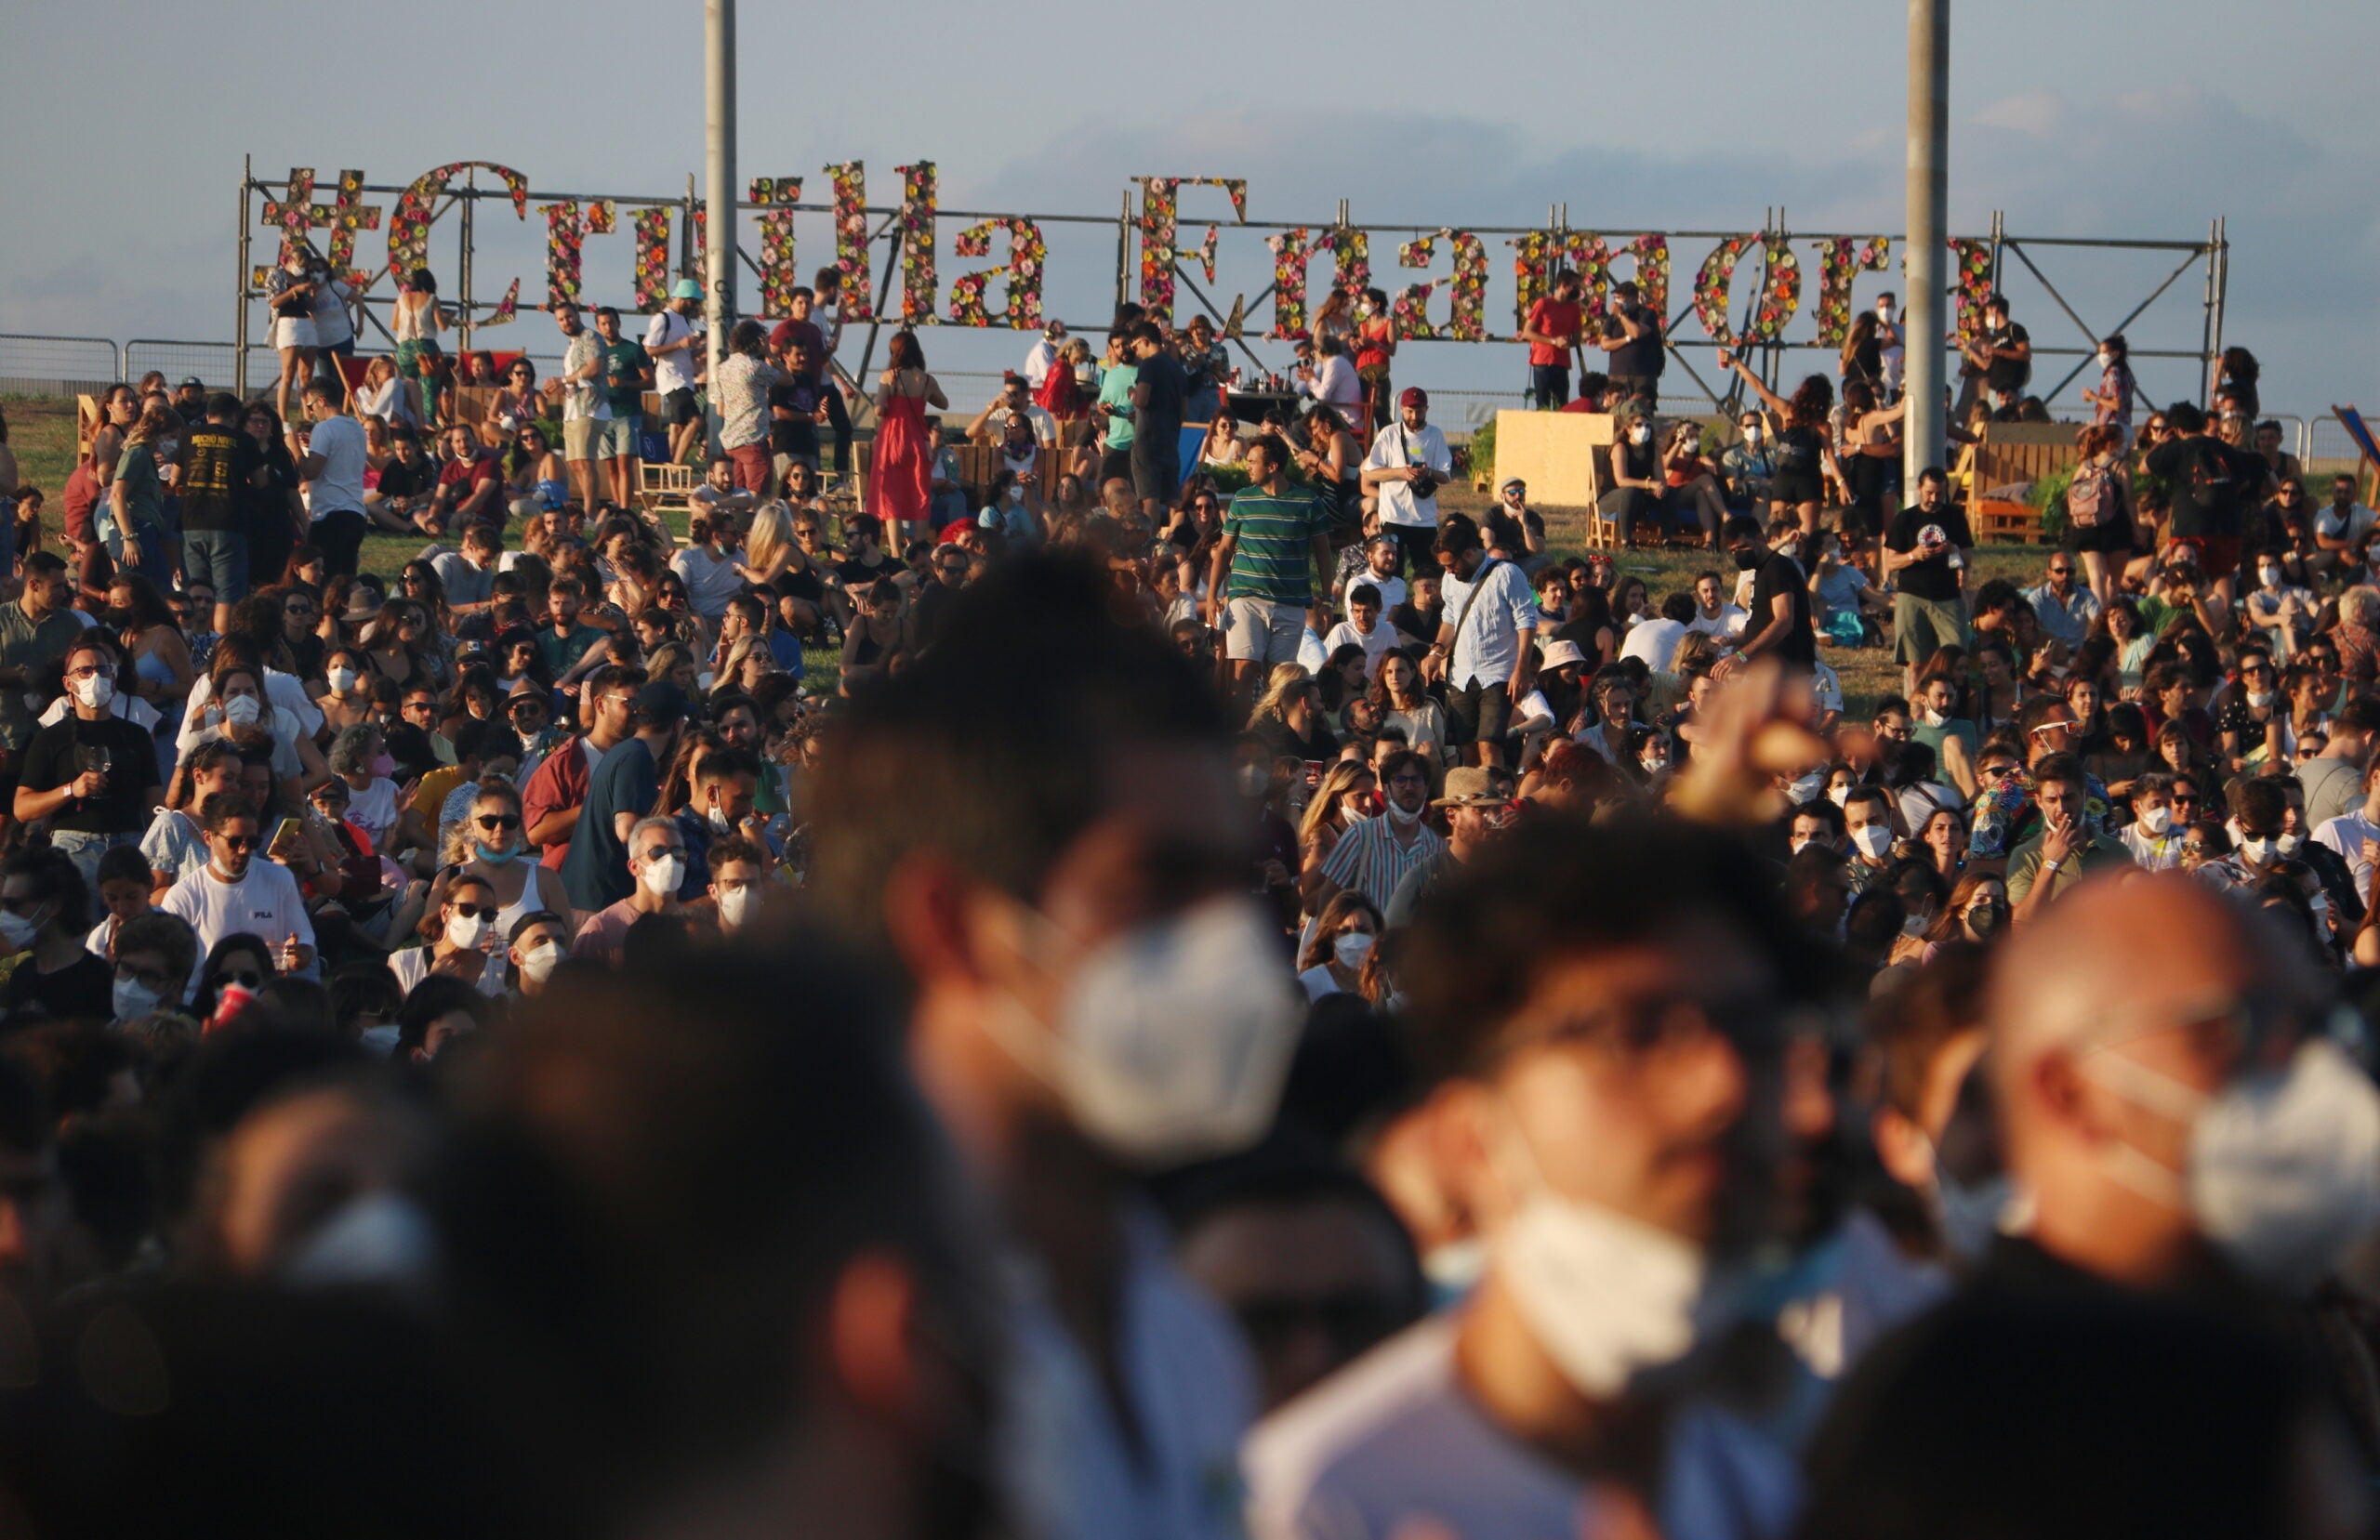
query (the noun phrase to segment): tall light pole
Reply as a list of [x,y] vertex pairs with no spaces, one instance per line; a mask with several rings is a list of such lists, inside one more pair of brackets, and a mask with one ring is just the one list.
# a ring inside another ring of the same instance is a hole
[[715,441],[719,422],[716,386],[735,311],[734,286],[736,237],[735,135],[736,125],[734,0],[705,0],[707,120],[706,160],[707,239],[704,251],[707,363],[711,390],[710,428]]
[[1921,469],[1941,462],[1946,445],[1946,322],[1945,319],[1950,0],[1909,0],[1906,210],[1907,249],[1906,345],[1905,485],[1912,499]]

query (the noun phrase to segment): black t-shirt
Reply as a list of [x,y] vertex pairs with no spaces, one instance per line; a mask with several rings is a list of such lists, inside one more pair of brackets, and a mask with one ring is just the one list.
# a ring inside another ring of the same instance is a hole
[[1514,553],[1525,550],[1527,534],[1543,536],[1545,527],[1542,516],[1535,510],[1525,507],[1520,518],[1516,519],[1500,505],[1487,511],[1481,520],[1482,530],[1490,547],[1501,547]]
[[2150,452],[2144,464],[2147,470],[2158,478],[2167,491],[2174,538],[2237,537],[2241,528],[2241,467],[2222,442],[2203,435],[2171,440]]
[[1620,318],[1650,328],[1645,336],[1610,350],[1606,371],[1610,375],[1628,377],[1658,377],[1664,370],[1666,359],[1660,337],[1660,318],[1641,305],[1615,307],[1612,314],[1606,316],[1606,336],[1621,336]]
[[113,1018],[112,968],[103,958],[86,951],[70,966],[49,974],[40,974],[31,955],[20,962],[9,977],[0,1006],[11,1020],[28,1007],[37,1006],[53,1020],[110,1020]]
[[835,563],[835,571],[846,587],[853,590],[855,598],[865,598],[858,591],[875,581],[896,574],[900,570],[899,564],[880,549],[875,564],[865,564],[854,556],[848,556]]
[[1390,610],[1386,619],[1395,629],[1428,642],[1435,641],[1446,617],[1443,605],[1424,611],[1419,609],[1408,600]]
[[1773,553],[1757,568],[1750,615],[1744,630],[1747,638],[1761,633],[1772,621],[1775,598],[1783,595],[1792,600],[1792,627],[1785,638],[1768,652],[1782,661],[1805,666],[1816,663],[1817,655],[1810,603],[1805,578],[1798,563],[1781,553]]
[[227,425],[205,423],[191,429],[185,440],[185,456],[179,488],[182,527],[187,531],[236,531],[244,528],[243,514],[246,500],[240,494],[260,463],[263,454],[251,435]]
[[1929,527],[1941,534],[1940,554],[1897,569],[1895,577],[1898,591],[1937,603],[1953,600],[1959,597],[1959,573],[1950,566],[1950,553],[1956,547],[1973,547],[1973,537],[1964,512],[1948,504],[1931,514],[1915,506],[1905,507],[1895,519],[1886,536],[1886,546],[1898,555],[1918,551],[1923,534]]
[[430,494],[438,483],[442,468],[426,456],[416,458],[410,465],[400,459],[392,459],[381,468],[377,490],[382,497],[417,498]]
[[[814,454],[817,446],[814,417],[823,399],[823,388],[818,382],[787,374],[769,388],[767,398],[771,410],[772,452],[794,454]],[[775,415],[781,407],[790,415]]]
[[70,716],[37,731],[27,749],[20,785],[33,791],[47,792],[71,783],[86,770],[77,748],[105,750],[107,787],[103,794],[78,806],[70,803],[52,817],[54,826],[81,833],[104,834],[138,832],[146,826],[150,805],[145,794],[159,784],[156,743],[148,731],[113,716],[89,722],[70,712]]
[[[2029,382],[2031,375],[2030,359],[2019,360],[1995,356],[1990,360],[1986,375],[1988,387],[1996,391],[2012,392],[2019,390]],[[1988,342],[1992,349],[2030,342],[2029,334],[2024,326],[2012,321],[2003,328],[1989,335]]]
[[1137,412],[1134,419],[1135,441],[1147,438],[1154,448],[1171,447],[1179,438],[1188,379],[1176,356],[1161,351],[1138,364],[1137,385],[1148,388],[1149,399]]

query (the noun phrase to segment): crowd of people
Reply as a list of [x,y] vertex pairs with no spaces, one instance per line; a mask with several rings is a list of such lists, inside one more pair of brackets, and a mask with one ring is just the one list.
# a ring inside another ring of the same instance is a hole
[[[436,383],[436,288],[420,274],[407,349],[351,387],[299,359],[278,386],[301,411],[153,380],[108,391],[52,536],[24,488],[0,627],[0,1482],[25,1533],[118,1534],[217,1514],[252,1533],[1418,1539],[2366,1534],[2380,1457],[2380,551],[2351,478],[2322,507],[2255,442],[2254,365],[2131,428],[2116,357],[2038,586],[1978,580],[1963,489],[1937,468],[1899,493],[1897,333],[1858,326],[1840,409],[1823,375],[1781,397],[1758,376],[1723,454],[1659,415],[1658,318],[1622,296],[1602,374],[1573,382],[1575,278],[1528,318],[1539,399],[1615,407],[1622,531],[1682,515],[1711,568],[1659,595],[1606,553],[1566,555],[1515,479],[1471,513],[1424,388],[1391,386],[1368,309],[1333,297],[1299,412],[1215,429],[1230,380],[1211,331],[1119,314],[1104,360],[1055,323],[963,437],[1002,451],[988,486],[955,473],[918,338],[902,333],[866,401],[835,375],[832,318],[737,323],[717,378],[703,370],[688,287],[630,343],[615,314],[557,313],[567,358],[473,416]],[[635,495],[649,386],[669,459],[709,458],[682,534]],[[2000,302],[1971,365],[1986,412],[2020,405],[2024,341]],[[1847,699],[1828,652],[1888,641],[1906,668],[1894,693]],[[386,579],[357,570],[371,529],[428,543]]]

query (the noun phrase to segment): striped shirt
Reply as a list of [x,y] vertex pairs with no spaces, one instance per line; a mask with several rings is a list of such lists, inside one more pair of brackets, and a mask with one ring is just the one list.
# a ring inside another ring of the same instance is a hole
[[1324,874],[1342,889],[1360,893],[1383,909],[1406,875],[1446,848],[1444,838],[1423,825],[1410,845],[1398,842],[1384,814],[1356,821],[1345,830],[1325,862]]
[[1322,503],[1309,493],[1291,492],[1276,498],[1252,486],[1234,495],[1223,529],[1236,543],[1225,598],[1252,598],[1302,608],[1311,604],[1313,575],[1313,542],[1331,527]]

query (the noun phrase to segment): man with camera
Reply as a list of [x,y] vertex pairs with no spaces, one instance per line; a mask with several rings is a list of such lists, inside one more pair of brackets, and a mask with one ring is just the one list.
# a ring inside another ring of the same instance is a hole
[[1947,475],[1940,467],[1927,467],[1919,477],[1916,504],[1899,512],[1887,533],[1882,559],[1882,575],[1896,580],[1894,620],[1896,657],[1905,665],[1905,685],[1913,694],[1916,671],[1943,645],[1965,645],[1966,625],[1963,603],[1963,584],[1975,541],[1964,512],[1950,503]]
[[1398,420],[1382,428],[1374,441],[1360,471],[1363,490],[1378,499],[1380,531],[1395,538],[1401,548],[1399,574],[1409,561],[1417,571],[1430,571],[1438,520],[1435,492],[1452,476],[1451,452],[1441,430],[1428,423],[1428,398],[1419,387],[1408,387],[1398,396]]

